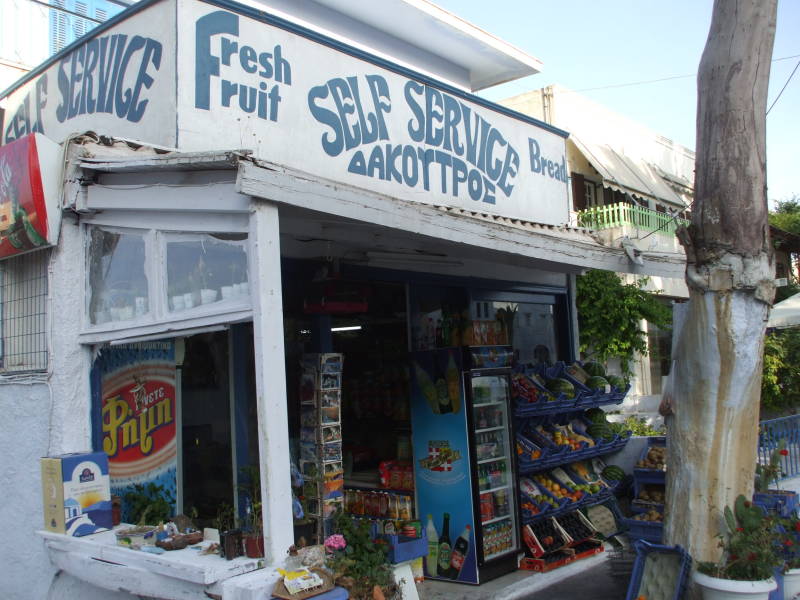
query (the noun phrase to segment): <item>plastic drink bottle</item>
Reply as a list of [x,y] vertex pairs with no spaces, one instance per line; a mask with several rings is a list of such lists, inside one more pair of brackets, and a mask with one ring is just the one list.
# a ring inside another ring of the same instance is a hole
[[426,558],[425,565],[427,572],[429,576],[436,576],[438,572],[438,554],[439,540],[437,531],[432,519],[432,515],[428,513],[428,519],[426,527],[426,531],[428,542],[428,554]]

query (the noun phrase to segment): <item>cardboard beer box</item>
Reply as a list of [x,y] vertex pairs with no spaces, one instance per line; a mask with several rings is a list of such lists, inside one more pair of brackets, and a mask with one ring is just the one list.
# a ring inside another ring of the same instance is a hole
[[45,530],[73,536],[83,536],[107,530],[112,528],[112,512],[108,463],[107,455],[103,452],[67,454],[53,457],[44,457],[40,460],[42,483]]

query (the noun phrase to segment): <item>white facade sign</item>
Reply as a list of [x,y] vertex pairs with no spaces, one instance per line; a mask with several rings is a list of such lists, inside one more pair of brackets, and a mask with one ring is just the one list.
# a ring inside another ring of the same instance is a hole
[[565,140],[556,130],[505,114],[459,91],[402,75],[376,62],[349,54],[334,43],[329,44],[259,19],[256,12],[241,6],[242,14],[202,0],[166,0],[155,2],[85,42],[5,99],[4,144],[34,131],[60,142],[73,133],[91,132],[189,151],[252,149],[257,157],[320,177],[393,197],[560,225],[569,219]]
[[150,6],[88,40],[1,101],[5,114],[0,138],[5,145],[30,133],[40,133],[59,143],[71,135],[92,131],[100,134],[147,142],[156,145],[171,147],[176,146],[175,119],[175,7],[170,1]]
[[180,18],[178,50],[179,94],[178,139],[181,150],[252,148],[257,157],[330,179],[402,199],[456,207],[555,224],[567,222],[568,214],[565,139],[556,133],[471,102],[455,91],[445,91],[272,25],[196,0],[178,0]]

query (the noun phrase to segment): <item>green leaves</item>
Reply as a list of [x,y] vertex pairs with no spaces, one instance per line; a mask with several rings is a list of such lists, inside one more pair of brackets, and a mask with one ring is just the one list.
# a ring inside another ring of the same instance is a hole
[[648,279],[641,279],[635,284],[624,284],[616,273],[608,271],[590,270],[577,278],[577,295],[576,302],[580,333],[580,353],[590,352],[592,357],[604,363],[610,358],[619,357],[623,373],[627,376],[631,375],[630,364],[636,354],[646,355],[648,350],[645,331],[641,329],[641,321],[645,320],[662,329],[671,328],[671,309],[658,300],[657,294],[648,292],[643,289]]

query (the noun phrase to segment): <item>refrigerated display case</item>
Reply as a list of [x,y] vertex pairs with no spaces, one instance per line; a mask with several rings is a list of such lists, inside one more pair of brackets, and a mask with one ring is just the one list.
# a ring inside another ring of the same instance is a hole
[[476,530],[477,560],[480,579],[487,580],[516,569],[520,547],[516,464],[513,449],[514,433],[512,429],[510,366],[512,356],[510,347],[470,347],[465,349],[465,390],[470,419],[471,447],[475,449],[472,459],[473,486],[479,508],[476,518],[479,524]]
[[428,515],[430,552],[426,565],[426,577],[479,584],[517,568],[517,554],[520,550],[515,467],[512,442],[514,438],[510,408],[510,347],[446,348],[417,352],[412,357],[412,398],[411,411],[418,515]]

